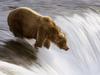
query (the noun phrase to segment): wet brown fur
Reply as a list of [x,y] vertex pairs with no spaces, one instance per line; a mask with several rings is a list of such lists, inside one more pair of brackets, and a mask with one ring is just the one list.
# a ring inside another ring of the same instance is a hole
[[64,37],[66,36],[60,35],[65,33],[61,32],[60,28],[58,28],[54,21],[49,17],[47,16],[43,16],[39,14],[33,10],[29,8],[25,7],[21,7],[19,8],[18,8],[10,12],[8,16],[8,24],[10,29],[16,37],[25,38],[23,37],[28,38],[30,38],[28,39],[32,38],[36,39],[35,47],[37,48],[38,47],[42,47],[43,44],[46,48],[49,48],[50,46],[50,41],[54,42],[59,48],[67,50],[68,48],[67,43],[67,39]]

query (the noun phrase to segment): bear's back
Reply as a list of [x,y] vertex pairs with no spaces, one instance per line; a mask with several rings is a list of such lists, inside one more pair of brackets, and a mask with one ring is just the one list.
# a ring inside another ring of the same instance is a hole
[[19,34],[24,35],[24,34],[29,35],[31,35],[29,33],[33,32],[29,30],[33,30],[34,27],[35,29],[39,26],[38,25],[37,23],[41,23],[39,21],[42,17],[42,16],[33,10],[29,8],[25,7],[19,7],[21,8],[17,8],[10,12],[8,16],[8,24],[10,28],[10,30],[14,33],[18,33],[16,32],[20,33],[17,35],[20,36]]
[[[38,20],[42,16],[33,10],[29,8],[26,7],[21,7],[14,10],[10,12],[10,14],[8,15],[8,24],[9,22],[11,23],[12,21],[16,21],[18,23],[19,20],[21,24],[21,22],[25,24],[25,23],[28,23],[28,24],[33,22],[36,22],[36,20]],[[11,22],[10,21],[11,21]],[[14,24],[14,23],[13,24]]]

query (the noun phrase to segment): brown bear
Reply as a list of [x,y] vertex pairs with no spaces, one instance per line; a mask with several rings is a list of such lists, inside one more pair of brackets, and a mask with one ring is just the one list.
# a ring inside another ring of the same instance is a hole
[[50,41],[51,41],[56,44],[59,48],[67,50],[69,49],[67,45],[67,40],[63,32],[60,31],[62,30],[58,27],[57,26],[53,20],[48,16],[43,16],[38,13],[30,8],[26,7],[20,7],[18,8],[17,8],[11,11],[8,16],[8,24],[11,32],[13,32],[14,36],[17,37],[24,38],[28,38],[28,39],[32,38],[36,39],[35,47],[38,48],[38,47],[42,47],[43,45],[47,48],[51,47],[50,46]]

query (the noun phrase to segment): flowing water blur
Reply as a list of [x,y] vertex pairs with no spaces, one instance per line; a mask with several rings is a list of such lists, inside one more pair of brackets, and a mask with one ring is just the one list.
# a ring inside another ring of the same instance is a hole
[[[1,75],[2,75],[3,71],[2,68],[7,68],[7,70],[12,72],[12,71],[8,69],[13,69],[14,75],[100,75],[100,12],[99,8],[100,4],[100,1],[96,0],[55,0],[56,1],[50,0],[27,0],[10,0],[4,1],[2,0],[0,3],[0,27],[1,31],[0,32],[0,36],[4,36],[2,35],[8,36],[4,38],[8,38],[12,35],[8,30],[6,19],[7,16],[10,10],[15,7],[26,6],[30,7],[35,10],[39,12],[44,15],[48,15],[52,17],[60,28],[61,28],[64,33],[65,31],[66,37],[68,40],[68,46],[70,47],[69,51],[64,51],[58,48],[53,44],[52,45],[49,50],[48,50],[44,48],[40,48],[38,54],[38,61],[41,65],[41,67],[37,65],[35,67],[34,65],[32,66],[31,67],[32,70],[30,70],[9,64],[8,66],[0,66],[1,73],[0,74]],[[9,63],[2,62],[1,60],[0,64],[7,64]],[[1,37],[0,37],[1,39],[5,39]],[[32,45],[32,41],[31,39],[31,43]],[[14,70],[15,69],[17,70]],[[22,70],[19,70],[20,69]]]

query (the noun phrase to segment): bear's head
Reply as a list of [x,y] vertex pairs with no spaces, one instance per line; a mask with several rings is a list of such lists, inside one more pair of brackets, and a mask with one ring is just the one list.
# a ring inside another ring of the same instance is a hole
[[56,35],[54,44],[55,43],[58,47],[62,49],[67,50],[69,49],[67,44],[67,40],[64,34],[65,33],[61,33],[57,35]]
[[61,30],[56,24],[50,17],[44,17],[45,24],[46,22],[49,27],[50,25],[50,28],[48,30],[48,34],[47,34],[52,42],[54,42],[58,47],[62,49],[67,50],[69,49],[67,45],[67,40],[64,33],[61,32]]

